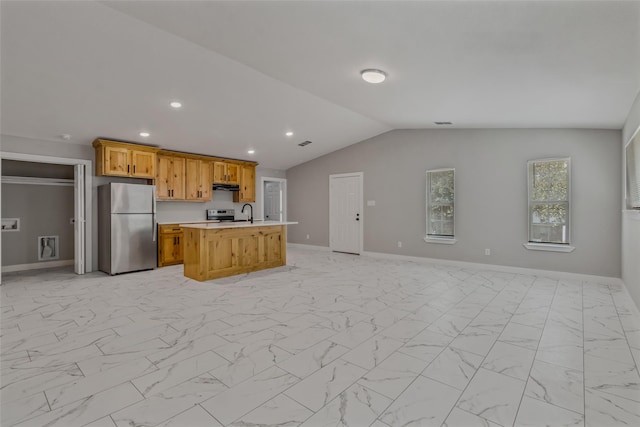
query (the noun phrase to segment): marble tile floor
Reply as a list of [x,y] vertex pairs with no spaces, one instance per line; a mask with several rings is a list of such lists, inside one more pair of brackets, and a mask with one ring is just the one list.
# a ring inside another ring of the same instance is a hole
[[3,427],[44,426],[138,427],[290,426],[460,426],[640,426],[640,315],[621,285],[565,280],[476,269],[347,255],[305,248],[290,248],[286,267],[202,283],[183,278],[180,266],[112,277],[97,272],[78,277],[64,270],[6,274],[0,289],[1,320],[0,351],[0,423]]

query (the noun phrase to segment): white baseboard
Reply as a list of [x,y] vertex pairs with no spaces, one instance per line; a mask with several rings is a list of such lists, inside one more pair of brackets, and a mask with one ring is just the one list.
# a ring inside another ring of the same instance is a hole
[[320,246],[304,244],[294,243],[287,243],[287,247],[305,249],[312,249],[322,251],[330,251],[330,248],[325,246]]
[[35,263],[4,266],[1,267],[1,272],[6,273],[20,271],[42,269],[59,267],[73,265],[75,260],[63,260],[43,262]]
[[465,268],[472,268],[518,274],[523,274],[548,277],[555,279],[564,279],[581,280],[595,282],[603,284],[624,284],[620,278],[556,271],[517,267],[491,264],[477,263],[461,261],[431,258],[409,256],[372,252],[365,252],[361,255],[377,258],[395,259],[418,262],[453,266]]
[[[432,258],[364,251],[361,255],[376,258],[403,260],[423,263],[447,265],[465,268],[472,268],[504,272],[518,274],[524,274],[547,277],[555,279],[564,279],[581,280],[606,284],[625,285],[621,278],[602,276],[547,270],[498,265]],[[330,247],[307,245],[303,244],[289,243],[288,246],[293,248],[312,249],[323,251],[330,251]]]

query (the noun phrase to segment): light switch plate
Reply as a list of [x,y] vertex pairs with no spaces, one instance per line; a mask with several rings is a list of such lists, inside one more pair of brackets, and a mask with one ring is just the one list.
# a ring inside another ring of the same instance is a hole
[[376,205],[376,201],[374,200],[367,200],[367,206],[374,206]]

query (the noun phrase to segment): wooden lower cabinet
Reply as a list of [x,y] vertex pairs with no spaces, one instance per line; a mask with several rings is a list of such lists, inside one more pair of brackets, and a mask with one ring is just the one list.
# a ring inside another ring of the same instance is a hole
[[258,226],[252,227],[220,229],[192,228],[184,227],[184,276],[200,281],[208,280],[275,267],[286,265],[286,226]]
[[158,242],[158,267],[161,267],[171,265],[182,264],[184,256],[184,240],[183,231],[178,224],[166,224],[164,225],[159,225]]

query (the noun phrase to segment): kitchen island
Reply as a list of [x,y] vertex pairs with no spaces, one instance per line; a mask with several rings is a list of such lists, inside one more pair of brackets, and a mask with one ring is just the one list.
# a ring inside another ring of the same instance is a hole
[[195,280],[203,281],[286,265],[286,227],[298,222],[258,221],[253,223],[247,222],[199,223],[184,223],[180,224],[184,232],[184,275]]

